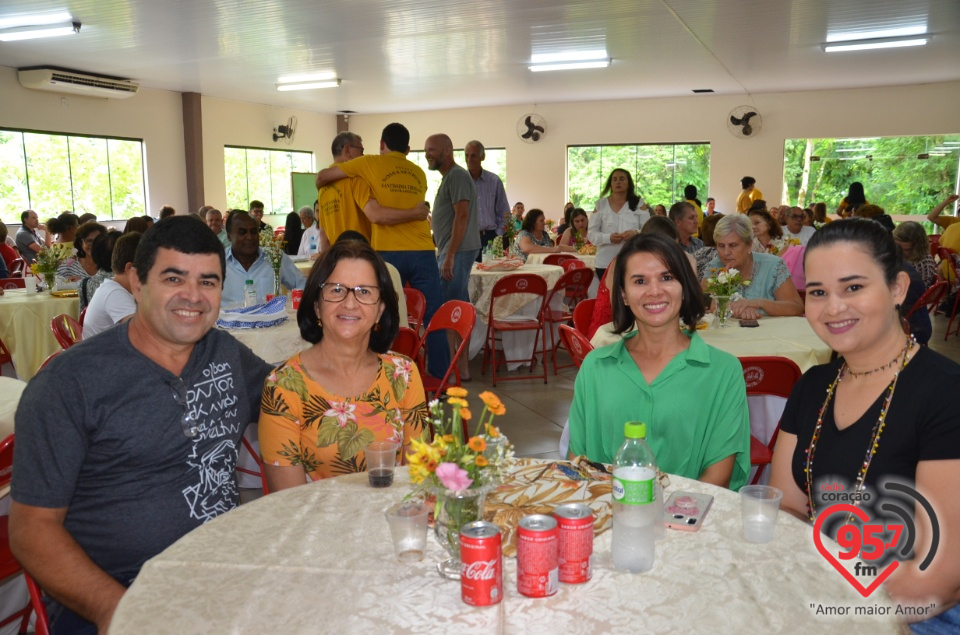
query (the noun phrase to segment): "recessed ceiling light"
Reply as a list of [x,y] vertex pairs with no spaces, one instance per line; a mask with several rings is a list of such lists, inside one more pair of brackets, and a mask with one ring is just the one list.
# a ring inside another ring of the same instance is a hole
[[920,37],[898,38],[888,38],[866,39],[853,40],[845,42],[833,42],[823,43],[822,47],[825,52],[834,52],[909,47],[926,45],[930,40],[932,36],[925,35]]
[[556,63],[532,65],[528,67],[531,72],[536,72],[567,70],[597,68],[601,68],[608,67],[611,61],[609,58],[604,60],[577,62]]
[[341,83],[341,79],[336,79],[332,81],[307,82],[297,83],[277,84],[276,87],[278,91],[287,91],[308,90],[328,88],[339,87]]
[[853,31],[835,32],[827,35],[827,43],[840,42],[847,42],[856,40],[890,38],[900,38],[912,36],[925,35],[927,31],[926,25],[920,24],[912,26],[873,30],[869,31]]
[[37,14],[17,15],[8,17],[0,18],[0,29],[4,29],[14,27],[35,26],[39,26],[69,22],[73,22],[73,17],[69,12],[62,11],[53,13]]
[[594,50],[574,51],[566,51],[554,53],[547,53],[535,54],[531,56],[531,64],[544,64],[564,62],[592,61],[608,59],[608,52],[604,49],[592,49]]
[[0,41],[7,42],[67,35],[79,32],[81,27],[80,22],[65,22],[63,23],[10,27],[0,30]]

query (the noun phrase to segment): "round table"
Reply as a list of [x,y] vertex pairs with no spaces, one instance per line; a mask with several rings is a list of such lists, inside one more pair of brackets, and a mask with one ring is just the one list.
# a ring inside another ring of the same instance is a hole
[[[503,602],[489,607],[471,607],[461,602],[459,583],[441,579],[434,566],[444,556],[435,538],[429,537],[425,561],[413,564],[397,563],[383,511],[410,491],[403,468],[390,489],[370,489],[365,473],[329,479],[268,495],[219,517],[187,535],[147,563],[118,606],[109,633],[414,633],[589,633],[762,632],[821,631],[876,634],[898,632],[898,624],[892,616],[868,616],[816,616],[816,606],[891,606],[881,589],[865,600],[815,550],[811,526],[781,512],[774,541],[764,545],[743,541],[738,494],[673,475],[667,493],[681,489],[712,494],[716,500],[699,533],[668,530],[657,544],[655,568],[638,576],[613,570],[610,557],[611,531],[605,531],[595,538],[593,580],[580,585],[561,584],[555,596],[535,599],[522,596],[516,591],[516,559],[503,558]],[[587,486],[539,479],[530,487],[554,492],[537,500],[502,501],[497,515],[518,519],[528,513],[549,511],[555,503],[590,497],[592,506],[608,504],[610,483],[590,482]],[[539,470],[545,463],[523,458],[518,469]]]
[[31,379],[48,356],[61,349],[52,332],[50,325],[53,318],[61,314],[67,314],[77,320],[79,313],[79,297],[54,297],[47,291],[36,293],[29,293],[24,289],[5,290],[5,295],[0,296],[0,337],[11,354],[18,376],[25,381]]
[[279,325],[263,328],[235,329],[221,329],[251,349],[257,356],[271,364],[279,364],[313,345],[302,339],[295,313],[288,312],[288,319]]

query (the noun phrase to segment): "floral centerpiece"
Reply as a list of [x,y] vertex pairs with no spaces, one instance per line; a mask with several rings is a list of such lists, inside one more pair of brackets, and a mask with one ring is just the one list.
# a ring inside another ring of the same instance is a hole
[[31,271],[38,277],[43,277],[46,288],[52,290],[55,283],[56,272],[62,261],[63,261],[71,255],[71,245],[64,243],[55,243],[51,245],[43,248],[36,256],[35,262],[31,264]]
[[268,229],[263,229],[259,235],[259,243],[270,263],[275,275],[275,279],[274,296],[279,297],[282,293],[280,275],[280,271],[286,242],[283,236],[278,236]]
[[718,270],[711,270],[712,276],[707,279],[706,291],[716,300],[716,313],[720,328],[725,327],[729,311],[730,302],[740,298],[742,289],[750,284],[750,280],[744,280],[739,271],[734,268],[728,269],[722,268]]
[[491,255],[495,258],[502,258],[504,255],[504,240],[502,236],[498,236],[490,241],[490,251]]
[[801,243],[799,239],[788,237],[782,237],[771,240],[767,248],[767,252],[774,255],[782,255],[785,251],[791,247],[800,245]]
[[468,392],[460,387],[452,387],[447,390],[446,408],[438,399],[429,402],[430,419],[434,432],[433,441],[413,440],[408,457],[411,482],[417,485],[413,495],[436,498],[435,517],[435,533],[441,545],[447,550],[451,557],[437,566],[443,576],[454,579],[459,578],[460,568],[460,553],[459,530],[465,524],[482,518],[485,495],[503,482],[506,470],[513,455],[512,447],[493,423],[494,417],[505,413],[505,407],[496,395],[490,392],[479,393],[484,407],[474,427],[473,435],[468,436],[466,430],[473,419],[467,400]]
[[507,214],[504,219],[504,230],[503,239],[506,245],[513,242],[519,229],[519,224],[515,220],[512,214]]

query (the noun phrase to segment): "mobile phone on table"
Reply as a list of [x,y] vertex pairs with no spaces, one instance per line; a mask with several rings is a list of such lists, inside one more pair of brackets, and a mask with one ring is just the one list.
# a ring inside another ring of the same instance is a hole
[[713,502],[713,496],[684,491],[677,491],[670,495],[664,506],[664,517],[666,526],[673,529],[695,532],[699,530]]
[[757,327],[760,325],[756,319],[740,319],[738,324],[742,327],[747,327],[751,328],[753,327]]

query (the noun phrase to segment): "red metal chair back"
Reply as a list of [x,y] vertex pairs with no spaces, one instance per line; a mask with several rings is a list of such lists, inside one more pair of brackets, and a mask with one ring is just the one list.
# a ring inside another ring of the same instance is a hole
[[54,352],[50,355],[43,361],[38,369],[38,372],[43,369],[57,356],[63,352],[63,349]]
[[575,367],[579,370],[586,355],[593,350],[593,347],[584,335],[577,330],[566,325],[560,325],[558,330],[561,340],[573,359]]
[[78,322],[82,328],[84,323],[86,311],[87,313],[88,306],[81,311],[78,318]]
[[[788,398],[794,386],[802,375],[799,366],[790,359],[772,356],[760,356],[756,357],[739,357],[743,370],[747,396],[772,396]],[[758,483],[766,466],[771,462],[773,451],[779,431],[779,422],[769,443],[765,444],[751,434],[751,465],[759,467],[751,484]]]
[[242,446],[252,458],[258,467],[258,471],[254,471],[240,466],[238,461],[236,471],[241,472],[260,478],[264,495],[269,494],[270,490],[265,476],[264,465],[258,452],[251,443],[245,436],[241,436]]
[[[35,628],[35,635],[49,635],[49,622],[45,604],[42,597],[42,592],[39,586],[33,578],[25,570],[23,573],[30,597],[30,605],[28,608],[36,613]],[[29,619],[29,611],[25,617],[25,621]],[[23,627],[21,627],[21,632],[25,632]]]
[[[942,263],[946,262],[947,274],[948,285],[960,281],[957,269],[957,253],[951,249],[943,247],[939,247],[937,253]],[[960,305],[960,293],[958,293],[949,314],[949,321],[948,326],[945,332],[944,340],[947,340],[951,334],[960,333],[960,324],[959,322],[956,330],[953,329],[953,323],[957,316],[958,305]]]
[[457,363],[468,347],[471,336],[476,320],[476,309],[471,303],[461,301],[452,300],[443,304],[436,312],[427,326],[426,330],[417,347],[417,352],[413,359],[422,359],[422,353],[430,334],[437,331],[450,330],[454,331],[460,337],[460,343],[456,350],[451,357],[450,364],[444,376],[440,380],[425,374],[421,374],[425,392],[430,393],[437,397],[451,385],[460,385],[460,378]]
[[390,347],[391,351],[395,352],[413,359],[422,369],[422,361],[417,358],[419,351],[420,340],[421,340],[419,333],[412,328],[406,327],[400,327],[396,338]]
[[921,308],[925,308],[929,312],[935,312],[948,289],[949,283],[944,280],[939,280],[925,291],[904,317],[905,320],[909,320],[911,316]]
[[572,258],[570,259],[564,260],[561,266],[564,268],[565,272],[568,272],[573,269],[582,268],[586,267],[586,263],[578,258]]
[[426,310],[426,300],[424,294],[416,289],[405,286],[403,290],[407,311],[409,327],[419,333],[424,325],[424,318]]
[[[555,337],[553,325],[559,323],[567,323],[572,321],[573,315],[568,306],[575,306],[586,297],[595,274],[593,270],[583,267],[570,269],[560,277],[548,296],[546,302],[546,306],[543,312],[546,333],[550,336],[550,347],[556,375],[561,367],[557,362],[557,350],[562,341]],[[563,296],[565,305],[561,311],[553,308],[555,304],[554,297],[559,294]]]
[[6,364],[13,364],[12,356],[8,349],[0,338],[0,367]]
[[51,320],[51,325],[54,335],[58,342],[65,351],[82,339],[82,328],[78,322],[70,316],[66,314],[60,314]]
[[573,256],[566,254],[550,254],[543,259],[543,264],[548,265],[559,266],[563,266],[564,262],[571,260],[579,260]]
[[26,288],[25,279],[21,277],[11,277],[9,278],[0,278],[0,288],[7,290],[13,289]]
[[25,260],[21,257],[14,259],[11,263],[9,270],[11,277],[24,277],[26,270],[26,265]]
[[585,336],[588,331],[594,310],[594,306],[597,301],[596,297],[578,302],[573,311],[573,324],[575,329]]

